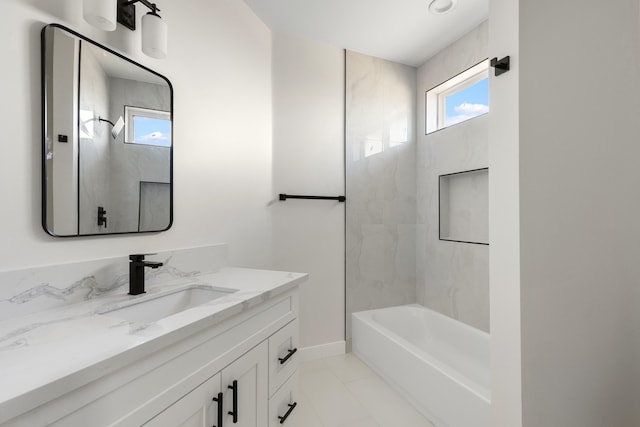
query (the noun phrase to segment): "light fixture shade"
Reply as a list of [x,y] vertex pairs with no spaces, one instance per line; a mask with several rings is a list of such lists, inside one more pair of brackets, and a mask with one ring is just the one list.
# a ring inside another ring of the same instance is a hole
[[160,16],[152,13],[148,13],[142,17],[142,52],[153,58],[162,59],[166,58],[167,52],[167,26]]
[[83,17],[88,23],[104,31],[115,31],[117,24],[117,0],[83,0]]

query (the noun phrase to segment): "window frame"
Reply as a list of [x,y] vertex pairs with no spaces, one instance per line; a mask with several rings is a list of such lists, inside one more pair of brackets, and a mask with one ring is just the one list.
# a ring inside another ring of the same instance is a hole
[[[444,129],[452,125],[445,125],[446,115],[446,98],[451,95],[467,88],[489,77],[489,60],[485,59],[453,77],[425,92],[425,135]],[[473,118],[480,116],[487,113],[472,117]]]

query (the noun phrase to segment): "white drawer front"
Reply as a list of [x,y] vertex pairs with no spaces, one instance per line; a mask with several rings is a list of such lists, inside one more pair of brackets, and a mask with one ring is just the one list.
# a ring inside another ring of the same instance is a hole
[[269,338],[269,396],[272,396],[291,375],[297,369],[298,361],[298,321],[295,319],[279,330]]
[[299,426],[297,420],[299,411],[298,388],[298,376],[296,371],[274,395],[269,401],[269,427],[305,427]]

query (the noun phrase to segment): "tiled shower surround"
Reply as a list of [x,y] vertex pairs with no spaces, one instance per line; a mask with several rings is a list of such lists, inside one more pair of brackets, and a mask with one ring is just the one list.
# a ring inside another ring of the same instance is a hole
[[[484,245],[444,241],[439,240],[438,208],[438,176],[442,175],[488,167],[488,123],[489,113],[425,136],[425,111],[423,103],[418,103],[418,141],[416,145],[417,213],[417,244],[416,248],[417,302],[425,306],[485,331],[489,332],[489,246]],[[485,22],[432,58],[418,69],[418,99],[424,99],[426,91],[487,58],[488,23]]]
[[351,312],[416,302],[415,269],[416,206],[415,201],[415,110],[416,73],[414,68],[352,52],[347,52],[346,69],[346,183],[347,193],[346,220],[346,273],[347,341],[350,337]]
[[347,341],[350,342],[350,317],[352,312],[416,302],[485,331],[489,331],[489,246],[475,244],[441,241],[438,234],[438,175],[488,167],[488,114],[425,136],[425,92],[486,58],[488,24],[484,22],[417,69],[352,52],[346,52],[346,184],[347,190],[346,249],[346,279]]

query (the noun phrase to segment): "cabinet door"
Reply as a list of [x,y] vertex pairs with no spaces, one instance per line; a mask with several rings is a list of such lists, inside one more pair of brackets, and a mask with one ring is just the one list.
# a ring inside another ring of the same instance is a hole
[[219,397],[217,396],[220,391],[220,374],[217,374],[173,404],[143,425],[146,427],[206,427],[217,426],[218,403],[212,399]]
[[268,343],[264,341],[221,371],[224,396],[225,418],[224,427],[266,427],[267,423],[268,379]]

